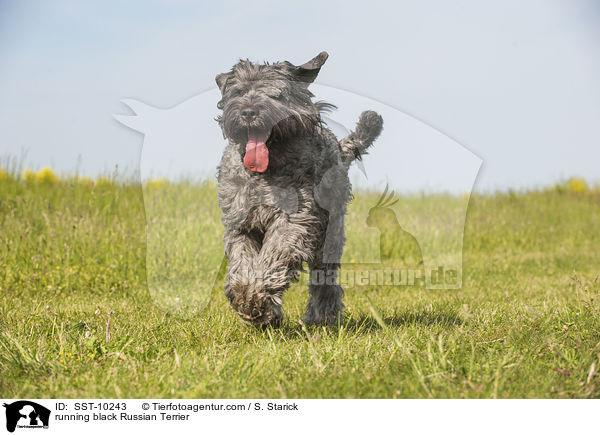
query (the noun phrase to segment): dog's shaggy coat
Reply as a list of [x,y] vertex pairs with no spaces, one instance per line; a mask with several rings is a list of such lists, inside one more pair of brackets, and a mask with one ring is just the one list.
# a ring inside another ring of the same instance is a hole
[[309,298],[305,316],[306,323],[336,322],[343,312],[343,290],[336,280],[344,245],[344,218],[347,203],[351,198],[351,187],[348,176],[348,168],[355,159],[360,158],[381,132],[383,121],[379,115],[371,111],[362,112],[355,131],[339,142],[321,120],[321,112],[335,107],[327,103],[313,102],[308,86],[315,78],[328,56],[324,51],[303,66],[295,66],[288,62],[269,64],[254,64],[247,60],[238,62],[230,72],[217,75],[216,80],[223,97],[218,106],[224,113],[217,119],[228,141],[218,171],[218,197],[225,229],[224,246],[228,261],[225,292],[233,308],[243,320],[257,326],[280,325],[282,318],[282,295],[306,262],[310,269]]

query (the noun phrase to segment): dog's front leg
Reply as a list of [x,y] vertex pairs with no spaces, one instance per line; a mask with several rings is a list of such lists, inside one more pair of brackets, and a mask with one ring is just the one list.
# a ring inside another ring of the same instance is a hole
[[307,324],[318,324],[325,323],[334,324],[343,317],[344,305],[342,301],[344,293],[343,289],[338,283],[338,271],[341,264],[327,263],[323,263],[316,261],[310,264],[309,300],[307,304],[306,311],[304,319]]
[[312,226],[304,223],[301,218],[291,219],[285,215],[281,215],[272,222],[267,229],[257,263],[261,269],[266,290],[275,294],[280,294],[288,288],[290,283],[302,266],[302,262],[311,260],[316,242],[316,236]]
[[237,232],[225,234],[225,250],[228,261],[228,268],[225,288],[225,292],[233,308],[244,321],[258,327],[271,326],[278,326],[284,318],[281,310],[283,287],[273,285],[274,274],[271,268],[263,266],[267,264],[261,258],[261,242],[249,234]]
[[225,294],[236,309],[236,305],[240,303],[240,299],[255,287],[262,277],[257,276],[254,263],[259,252],[260,248],[260,243],[248,234],[239,231],[225,232],[224,241],[225,254],[228,260],[225,287]]

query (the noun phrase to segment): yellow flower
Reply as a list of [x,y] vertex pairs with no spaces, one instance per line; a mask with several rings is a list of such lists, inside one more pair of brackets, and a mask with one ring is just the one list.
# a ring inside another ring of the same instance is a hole
[[162,188],[166,186],[168,182],[166,179],[151,179],[146,182],[146,187],[150,189],[158,189]]
[[0,168],[0,183],[3,182],[5,182],[11,179],[12,178],[11,174],[2,168]]
[[93,186],[94,182],[93,181],[90,177],[87,176],[77,177],[77,183],[81,185],[86,187],[90,187]]
[[94,186],[97,187],[109,187],[113,184],[111,179],[103,176],[104,177],[100,177],[94,182]]
[[572,193],[582,193],[586,191],[588,187],[587,183],[584,179],[575,177],[570,179],[567,183],[567,190]]
[[41,170],[37,173],[37,179],[41,184],[45,184],[50,185],[56,184],[59,182],[59,178],[57,176],[50,168],[46,167]]
[[30,185],[35,184],[37,180],[37,176],[35,172],[31,170],[28,169],[22,172],[22,178],[25,182],[25,183]]

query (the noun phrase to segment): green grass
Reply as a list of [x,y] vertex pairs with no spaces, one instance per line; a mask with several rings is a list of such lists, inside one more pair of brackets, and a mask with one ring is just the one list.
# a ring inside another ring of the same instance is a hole
[[[295,284],[285,296],[286,323],[279,329],[259,331],[242,324],[229,307],[219,285],[212,287],[222,256],[221,229],[214,184],[176,184],[147,188],[168,193],[145,212],[140,185],[65,181],[59,183],[19,182],[9,175],[0,178],[0,397],[135,397],[418,398],[600,398],[600,280],[600,192],[572,193],[556,190],[472,197],[465,228],[463,286],[460,290],[428,290],[418,286],[348,288],[346,293],[347,319],[339,326],[307,327],[299,322],[308,296],[302,284]],[[170,299],[173,289],[167,291],[165,300],[148,288],[146,274],[146,216],[152,224],[167,219],[170,225],[158,226],[148,239],[149,270],[161,271],[165,260],[176,269],[154,274],[152,289],[182,282],[190,292],[182,297],[185,311]],[[358,193],[349,213],[348,228],[358,227],[356,212],[377,202],[376,194]],[[360,231],[349,231],[346,257],[359,256],[362,241]],[[177,241],[167,249],[168,260],[154,254],[168,239]],[[446,201],[450,198],[414,198],[403,201]]]

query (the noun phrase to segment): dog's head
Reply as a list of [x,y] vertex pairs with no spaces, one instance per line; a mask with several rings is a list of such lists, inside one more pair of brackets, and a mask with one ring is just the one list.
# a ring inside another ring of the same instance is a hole
[[311,102],[313,95],[308,89],[308,85],[314,81],[329,55],[325,51],[303,65],[296,66],[286,61],[273,64],[255,64],[247,60],[243,60],[236,64],[230,72],[220,74],[215,77],[222,94],[218,107],[224,112],[217,119],[226,137],[240,146],[245,166],[250,170],[256,172],[265,172],[269,164],[269,149],[271,145],[292,137],[304,136],[313,134],[315,127],[320,121],[320,110],[328,110],[332,105]]

